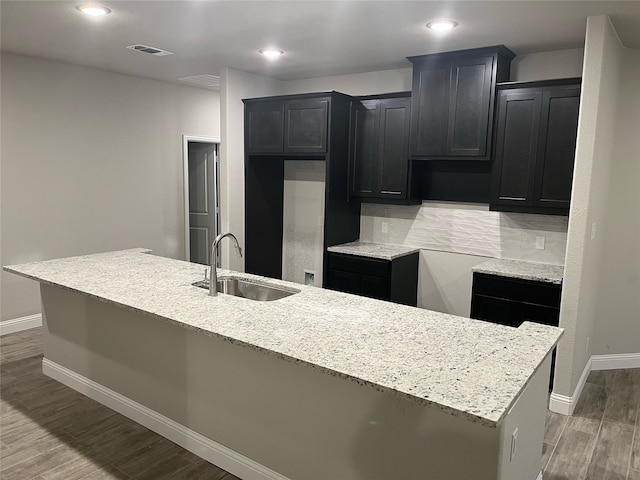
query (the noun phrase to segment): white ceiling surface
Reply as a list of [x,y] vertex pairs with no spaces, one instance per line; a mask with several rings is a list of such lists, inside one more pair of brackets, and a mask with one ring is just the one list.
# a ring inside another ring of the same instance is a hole
[[[191,1],[100,1],[113,12],[105,17],[91,19],[74,8],[86,2],[58,1],[0,0],[1,46],[4,51],[93,67],[138,76],[174,82],[180,77],[209,73],[217,76],[222,68],[229,67],[286,80],[409,67],[408,56],[500,44],[504,44],[518,54],[583,47],[587,16],[609,14],[625,47],[640,48],[640,1],[459,1],[437,2],[415,1]],[[424,24],[442,16],[459,21],[459,27],[444,35],[427,31]],[[174,52],[172,56],[156,57],[126,49],[130,45],[139,43]],[[275,45],[287,53],[276,61],[269,61],[257,53],[258,49]]]

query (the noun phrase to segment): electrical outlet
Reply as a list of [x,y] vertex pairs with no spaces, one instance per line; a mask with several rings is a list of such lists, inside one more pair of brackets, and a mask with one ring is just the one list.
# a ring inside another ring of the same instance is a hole
[[511,442],[510,461],[512,461],[515,457],[517,448],[518,428],[517,428],[513,431],[512,436]]
[[314,271],[306,270],[305,268],[304,273],[304,284],[307,285],[315,285],[315,273]]
[[591,231],[590,238],[592,242],[596,237],[596,224],[594,221],[591,226]]
[[383,222],[382,221],[381,226],[382,233],[388,233],[389,229],[388,230],[389,225],[388,222]]
[[535,248],[539,250],[544,250],[545,248],[545,236],[536,236]]
[[589,351],[590,341],[590,337],[587,337],[586,342],[585,352],[588,356]]

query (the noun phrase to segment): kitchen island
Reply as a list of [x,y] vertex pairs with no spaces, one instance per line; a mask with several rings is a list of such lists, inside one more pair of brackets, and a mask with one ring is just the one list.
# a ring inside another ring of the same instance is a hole
[[144,248],[4,267],[9,271],[40,281],[45,332],[43,369],[48,374],[138,421],[244,479],[335,479],[534,480],[540,471],[550,353],[561,335],[561,329],[526,322],[518,329],[297,284],[221,270],[220,277],[236,276],[298,291],[293,295],[267,303],[221,294],[215,297],[191,284],[202,279],[204,266],[150,255]]

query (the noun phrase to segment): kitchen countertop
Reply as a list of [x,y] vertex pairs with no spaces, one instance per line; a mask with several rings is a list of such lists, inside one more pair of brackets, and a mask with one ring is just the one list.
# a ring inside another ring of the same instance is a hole
[[7,271],[48,284],[57,286],[154,317],[164,321],[331,374],[423,405],[427,405],[495,428],[563,333],[559,328],[527,322],[514,328],[298,284],[219,269],[219,277],[235,276],[297,289],[299,293],[276,301],[258,302],[223,294],[210,298],[207,291],[190,285],[203,277],[203,265],[151,255],[144,249],[126,250],[3,267]]
[[346,254],[387,260],[391,260],[414,253],[419,251],[419,248],[397,245],[377,244],[358,241],[342,244],[330,247],[326,250],[330,252]]
[[503,259],[493,259],[473,267],[473,272],[531,280],[556,284],[562,284],[563,278],[563,266],[559,265],[538,263],[524,261]]

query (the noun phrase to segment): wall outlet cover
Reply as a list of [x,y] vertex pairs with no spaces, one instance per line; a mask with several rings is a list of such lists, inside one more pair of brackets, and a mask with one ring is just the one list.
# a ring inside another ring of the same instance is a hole
[[545,248],[545,236],[536,236],[536,239],[535,248],[539,250],[544,250]]
[[381,226],[382,233],[388,233],[389,229],[389,225],[388,222],[383,222],[382,221]]

